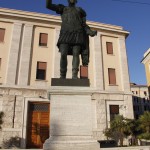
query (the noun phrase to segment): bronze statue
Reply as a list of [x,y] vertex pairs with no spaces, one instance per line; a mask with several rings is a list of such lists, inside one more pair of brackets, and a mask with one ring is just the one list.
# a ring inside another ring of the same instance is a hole
[[77,2],[77,0],[68,0],[68,6],[65,6],[61,4],[55,5],[57,4],[52,4],[52,0],[47,0],[46,7],[51,10],[55,11],[56,13],[61,15],[62,22],[61,27],[61,29],[57,45],[61,54],[60,65],[60,78],[66,78],[67,66],[67,55],[73,55],[72,66],[72,77],[73,79],[77,79],[78,77],[79,65],[80,61],[79,57],[80,53],[82,57],[82,64],[84,65],[88,65],[89,59],[89,40],[88,36],[95,36],[97,33],[97,31],[92,31],[86,23],[86,13],[82,8],[78,7],[75,6]]

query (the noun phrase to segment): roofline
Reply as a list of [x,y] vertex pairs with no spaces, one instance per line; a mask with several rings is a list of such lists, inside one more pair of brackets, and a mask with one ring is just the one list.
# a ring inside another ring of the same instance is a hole
[[[0,7],[0,15],[5,16],[16,17],[32,19],[47,21],[61,23],[61,17],[59,16],[47,14],[34,12],[18,10],[14,9],[4,8]],[[97,29],[105,30],[110,31],[116,32],[120,33],[125,34],[126,38],[128,36],[130,32],[129,32],[125,30],[123,30],[123,27],[114,25],[106,24],[98,22],[91,21],[87,21],[87,24],[91,27]]]
[[146,85],[130,85],[130,87],[149,87]]
[[148,52],[141,61],[142,64],[143,62],[147,57],[150,53],[150,52]]

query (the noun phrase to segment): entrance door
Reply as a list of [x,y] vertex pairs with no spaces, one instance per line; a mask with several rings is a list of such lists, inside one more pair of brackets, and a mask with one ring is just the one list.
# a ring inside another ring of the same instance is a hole
[[28,118],[27,135],[27,148],[42,148],[45,141],[45,140],[49,138],[49,134],[50,120],[50,104],[46,103],[41,103],[37,102],[31,103],[30,101],[29,105],[28,114]]

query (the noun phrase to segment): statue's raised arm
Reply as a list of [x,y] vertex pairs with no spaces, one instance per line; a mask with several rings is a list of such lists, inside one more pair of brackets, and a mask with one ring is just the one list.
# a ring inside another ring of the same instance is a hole
[[64,5],[60,4],[56,5],[58,4],[52,4],[52,0],[46,0],[46,8],[50,9],[50,10],[54,11],[59,14],[62,14],[63,11]]
[[[53,10],[55,5],[53,3],[52,5],[52,0],[46,0],[46,8]],[[55,10],[54,9],[54,11],[55,11]]]

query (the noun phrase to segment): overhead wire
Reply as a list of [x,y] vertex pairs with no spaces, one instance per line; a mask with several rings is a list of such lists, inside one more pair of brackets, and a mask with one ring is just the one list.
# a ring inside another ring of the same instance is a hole
[[146,5],[150,5],[150,3],[142,2],[135,1],[137,2],[133,1],[125,0],[111,0],[114,1],[123,2],[136,4]]

